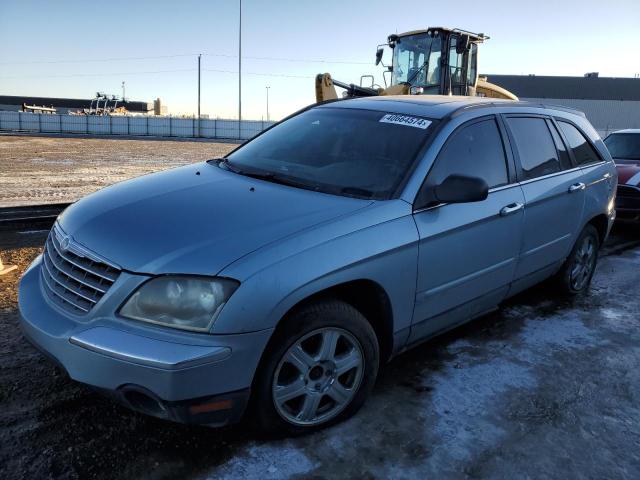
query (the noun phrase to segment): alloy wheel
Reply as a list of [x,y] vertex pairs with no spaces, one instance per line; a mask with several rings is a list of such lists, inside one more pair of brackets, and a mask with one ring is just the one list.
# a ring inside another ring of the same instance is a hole
[[576,252],[572,269],[571,268],[570,279],[571,286],[574,290],[578,291],[584,288],[591,276],[595,267],[596,257],[596,246],[593,237],[588,235],[583,240]]
[[276,410],[280,416],[294,425],[311,426],[323,423],[335,417],[350,404],[357,392],[363,376],[364,368],[364,355],[358,340],[346,330],[334,327],[325,327],[310,332],[294,343],[284,354],[277,367],[272,384],[272,396]]

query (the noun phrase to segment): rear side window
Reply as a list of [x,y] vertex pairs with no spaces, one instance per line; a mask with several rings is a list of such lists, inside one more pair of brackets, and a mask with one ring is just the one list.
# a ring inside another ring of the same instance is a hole
[[602,161],[596,151],[577,128],[566,122],[558,121],[560,128],[564,134],[570,147],[573,152],[577,165],[585,165]]
[[490,188],[503,185],[508,183],[508,177],[505,154],[502,140],[495,119],[488,119],[467,125],[454,132],[440,153],[433,169],[429,176],[429,183],[436,185],[440,183],[450,175],[455,174],[477,177],[484,179]]
[[522,181],[558,172],[562,170],[561,162],[545,118],[529,117],[508,117],[506,120],[518,150],[523,176]]

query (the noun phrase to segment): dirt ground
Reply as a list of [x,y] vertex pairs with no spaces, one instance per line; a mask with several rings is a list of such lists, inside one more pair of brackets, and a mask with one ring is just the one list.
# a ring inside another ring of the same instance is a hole
[[129,139],[77,138],[13,135],[0,135],[0,207],[53,203],[63,203],[72,202],[107,185],[145,174],[212,158],[223,156],[236,147],[236,143],[215,143],[207,141],[170,141]]
[[47,232],[0,233],[0,246],[5,262],[19,264],[19,270],[0,279],[0,478],[111,479],[185,479],[376,478],[413,479],[436,478],[581,478],[640,479],[640,229],[618,229],[606,245],[590,293],[573,300],[557,298],[546,284],[516,297],[495,313],[468,324],[396,358],[382,370],[372,397],[358,415],[342,424],[310,436],[284,439],[263,437],[248,423],[218,430],[174,424],[128,411],[84,386],[69,380],[23,339],[18,328],[17,291],[18,277],[40,250]]

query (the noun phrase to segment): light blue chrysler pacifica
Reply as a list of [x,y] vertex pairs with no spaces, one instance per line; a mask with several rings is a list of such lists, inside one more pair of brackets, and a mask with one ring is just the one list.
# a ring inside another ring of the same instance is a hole
[[583,114],[560,107],[466,97],[406,96],[343,100],[309,107],[281,122],[222,158],[150,175],[108,187],[75,203],[58,218],[42,252],[21,279],[19,303],[23,335],[61,366],[72,379],[94,386],[136,411],[176,421],[218,425],[234,422],[250,412],[264,429],[302,432],[330,425],[355,413],[372,390],[379,367],[395,355],[435,335],[492,310],[506,298],[552,276],[559,291],[576,295],[588,288],[601,246],[615,218],[616,171],[608,151]]

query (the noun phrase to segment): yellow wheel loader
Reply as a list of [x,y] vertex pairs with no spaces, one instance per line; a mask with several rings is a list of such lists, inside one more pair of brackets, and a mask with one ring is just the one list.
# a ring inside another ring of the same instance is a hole
[[[383,95],[404,95],[421,94],[479,96],[518,100],[512,93],[479,77],[477,68],[478,46],[490,37],[483,35],[457,29],[438,27],[389,35],[387,44],[379,45],[376,54],[376,65],[382,64],[386,69],[383,73],[385,88],[377,87],[373,84],[373,76],[361,76],[360,85],[348,84],[332,79],[330,73],[318,74],[316,78],[316,101],[320,102],[339,98],[335,87],[344,89],[343,98]],[[385,46],[392,50],[392,63],[386,67],[382,61]],[[364,78],[370,78],[371,86],[363,86]]]

